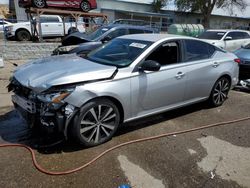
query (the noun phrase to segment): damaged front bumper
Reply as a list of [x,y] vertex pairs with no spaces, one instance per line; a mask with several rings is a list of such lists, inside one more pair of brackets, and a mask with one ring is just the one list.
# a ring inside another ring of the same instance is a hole
[[62,133],[67,139],[67,130],[69,125],[71,121],[78,109],[72,105],[65,102],[64,103],[64,99],[72,93],[75,87],[64,89],[57,89],[49,91],[45,93],[36,94],[30,89],[20,84],[17,80],[12,78],[11,82],[8,87],[8,90],[14,92],[14,95],[12,95],[12,101],[15,107],[19,113],[31,128],[35,127],[45,131],[48,133],[56,133],[54,132]]
[[67,139],[67,134],[68,134],[67,130],[70,123],[75,114],[77,113],[78,109],[73,106],[69,104],[65,104],[61,106],[56,108],[52,107],[52,105],[48,103],[47,104],[40,101],[32,101],[23,97],[19,96],[15,94],[16,95],[12,95],[12,101],[16,109],[22,117],[27,123],[31,128],[40,126],[38,127],[44,130],[48,133],[62,133]]

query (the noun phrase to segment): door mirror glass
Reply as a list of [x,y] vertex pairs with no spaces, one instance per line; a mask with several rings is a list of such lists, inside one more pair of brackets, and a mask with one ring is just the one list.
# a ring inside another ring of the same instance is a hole
[[159,71],[161,67],[161,66],[158,62],[151,60],[146,60],[146,62],[145,60],[139,68],[139,70],[144,71]]
[[225,39],[225,41],[232,40],[232,37],[228,36],[226,37],[225,37],[224,41]]

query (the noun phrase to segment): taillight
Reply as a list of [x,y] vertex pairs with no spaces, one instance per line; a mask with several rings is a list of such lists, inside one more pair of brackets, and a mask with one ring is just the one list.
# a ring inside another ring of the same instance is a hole
[[239,59],[234,59],[235,62],[239,64],[241,63],[241,60]]

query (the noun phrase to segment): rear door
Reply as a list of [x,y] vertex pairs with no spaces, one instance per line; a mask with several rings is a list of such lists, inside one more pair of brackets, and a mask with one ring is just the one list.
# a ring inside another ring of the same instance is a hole
[[218,61],[214,61],[213,56],[216,50],[214,46],[207,43],[201,41],[191,40],[183,40],[184,52],[184,60],[186,64],[187,70],[187,88],[186,93],[184,99],[186,102],[190,102],[200,100],[209,96],[212,87],[218,77],[218,73],[217,69],[221,63]]
[[63,36],[64,32],[63,31],[63,24],[64,23],[60,22],[59,17],[55,16],[50,16],[52,17],[47,16],[43,18],[44,22],[40,22],[42,23],[43,33],[43,35],[50,36]]

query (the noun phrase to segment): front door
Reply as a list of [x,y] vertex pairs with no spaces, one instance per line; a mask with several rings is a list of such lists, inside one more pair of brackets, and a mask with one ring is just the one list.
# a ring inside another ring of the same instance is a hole
[[147,71],[141,72],[137,72],[137,76],[132,77],[131,82],[132,89],[133,93],[131,100],[133,105],[132,110],[134,116],[142,116],[147,114],[176,106],[182,103],[186,87],[186,72],[185,63],[180,63],[180,42],[176,41],[165,43],[156,48],[146,59],[156,61],[161,64],[161,68],[159,71],[151,72]]

